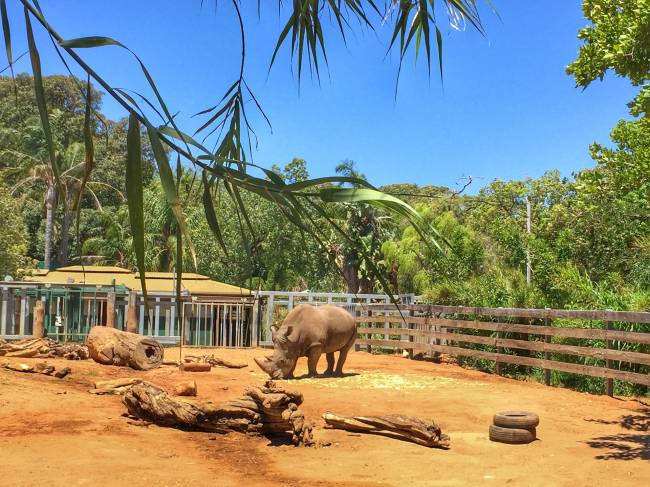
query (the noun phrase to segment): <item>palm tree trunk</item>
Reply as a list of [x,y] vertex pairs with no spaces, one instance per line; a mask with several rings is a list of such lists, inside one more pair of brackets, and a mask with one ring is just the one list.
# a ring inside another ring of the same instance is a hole
[[69,240],[69,236],[72,219],[72,211],[66,208],[63,218],[61,233],[61,240],[59,250],[58,259],[58,263],[59,267],[67,265],[68,261]]
[[53,185],[48,185],[46,195],[46,221],[45,230],[44,253],[44,266],[46,270],[50,270],[51,260],[52,237],[54,222],[54,212],[56,197],[56,192]]

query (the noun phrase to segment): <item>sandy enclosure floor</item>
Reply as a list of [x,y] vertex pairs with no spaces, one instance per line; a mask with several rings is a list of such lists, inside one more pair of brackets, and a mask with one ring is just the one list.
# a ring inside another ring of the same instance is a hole
[[[92,361],[74,362],[58,359],[49,361],[59,368],[70,366],[73,372],[63,380],[36,374],[26,374],[0,369],[0,484],[6,486],[57,485],[160,485],[248,485],[340,485],[351,486],[404,485],[650,485],[650,403],[590,395],[492,376],[453,365],[411,361],[397,356],[376,356],[361,352],[350,353],[345,377],[279,381],[305,394],[304,413],[316,423],[315,438],[332,444],[322,448],[296,448],[245,435],[186,432],[154,426],[144,427],[128,424],[119,396],[95,396],[86,392],[96,380],[139,376],[167,388],[188,377],[197,380],[200,399],[221,400],[239,396],[247,385],[262,383],[266,378],[251,359],[269,352],[265,350],[206,350],[229,360],[247,362],[250,366],[240,370],[215,368],[209,373],[183,373],[170,366],[147,372],[98,365]],[[379,415],[397,413],[434,419],[451,438],[451,450],[430,449],[388,438],[323,429],[322,413],[328,411],[344,415]],[[488,428],[494,412],[507,409],[528,409],[540,414],[539,441],[526,445],[505,445],[488,441]],[[166,349],[166,359],[178,358],[178,349]],[[306,372],[306,358],[299,361],[297,376]],[[13,362],[32,362],[36,359],[7,359]],[[202,353],[192,348],[190,354]]]

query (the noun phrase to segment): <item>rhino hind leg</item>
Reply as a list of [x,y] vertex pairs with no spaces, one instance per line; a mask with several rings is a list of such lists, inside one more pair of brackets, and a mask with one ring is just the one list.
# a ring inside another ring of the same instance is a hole
[[317,377],[317,365],[319,360],[322,353],[322,346],[313,346],[308,352],[308,377]]
[[335,376],[343,376],[343,366],[346,360],[348,352],[353,345],[356,340],[356,333],[355,333],[341,350],[340,350],[335,372],[334,373]]
[[327,364],[327,368],[325,372],[325,376],[329,376],[333,375],[334,371],[335,361],[334,353],[332,352],[330,353],[326,353]]

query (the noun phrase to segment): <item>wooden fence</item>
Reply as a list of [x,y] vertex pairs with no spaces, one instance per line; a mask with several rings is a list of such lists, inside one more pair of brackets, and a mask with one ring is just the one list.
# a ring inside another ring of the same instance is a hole
[[[410,356],[418,352],[484,359],[494,361],[497,374],[502,372],[504,364],[536,367],[544,370],[545,383],[550,386],[551,370],[606,379],[606,392],[613,396],[613,379],[650,387],[650,313],[640,312],[465,307],[430,305],[402,305],[399,310],[394,306],[382,304],[357,305],[358,338],[356,348],[366,345],[368,351],[375,347],[408,351]],[[642,331],[628,331],[633,327]]]

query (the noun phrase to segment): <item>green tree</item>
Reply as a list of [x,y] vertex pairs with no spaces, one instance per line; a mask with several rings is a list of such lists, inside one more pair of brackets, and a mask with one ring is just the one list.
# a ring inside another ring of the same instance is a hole
[[595,80],[603,78],[608,70],[612,70],[618,75],[628,78],[634,86],[641,86],[641,91],[629,105],[633,115],[647,114],[650,109],[650,0],[583,0],[583,14],[593,24],[579,30],[578,37],[583,42],[576,60],[568,66],[567,73],[574,76],[578,86],[585,87]]
[[0,219],[3,223],[3,228],[0,234],[0,279],[4,279],[5,275],[10,275],[14,278],[18,278],[16,271],[20,268],[28,267],[31,264],[30,259],[26,257],[28,243],[26,229],[19,210],[19,202],[10,196],[8,188],[3,185],[0,178]]
[[[409,206],[395,198],[389,199],[359,179],[347,177],[330,178],[327,182],[342,181],[353,184],[354,188],[331,187],[323,184],[324,180],[303,181],[297,185],[288,185],[271,172],[262,168],[264,178],[249,176],[250,152],[255,135],[246,112],[247,101],[252,98],[259,109],[259,104],[246,80],[246,12],[242,13],[239,0],[231,1],[233,17],[240,30],[241,64],[233,83],[216,105],[199,113],[208,119],[196,132],[209,138],[211,134],[220,133],[212,152],[197,141],[182,133],[149,72],[141,61],[140,66],[153,95],[152,100],[144,100],[140,105],[127,91],[115,89],[84,60],[79,50],[110,45],[126,47],[114,39],[96,36],[67,40],[62,38],[39,5],[32,0],[14,0],[24,8],[27,38],[35,81],[35,93],[50,160],[56,175],[56,164],[50,122],[40,74],[41,69],[37,43],[33,34],[33,23],[38,23],[54,42],[54,46],[63,57],[67,57],[105,89],[107,93],[129,113],[131,137],[127,139],[130,152],[127,174],[135,175],[128,200],[139,268],[144,268],[144,237],[142,199],[140,140],[140,125],[144,125],[153,149],[163,188],[179,229],[189,236],[168,156],[173,152],[195,167],[205,188],[203,195],[209,224],[218,241],[223,241],[218,220],[222,215],[214,214],[213,201],[220,184],[224,185],[238,212],[245,220],[250,219],[240,193],[250,191],[262,197],[279,208],[297,227],[321,241],[325,234],[320,226],[314,224],[310,211],[322,213],[327,203],[363,203],[377,206],[406,218],[417,227],[422,221]],[[382,11],[375,0],[332,2],[320,1],[288,4],[278,1],[278,14],[287,18],[285,25],[278,37],[271,64],[283,45],[289,46],[300,80],[305,66],[318,76],[322,59],[326,59],[325,36],[321,20],[329,16],[343,38],[357,24],[371,28],[381,23],[392,22],[393,32],[389,49],[398,51],[401,64],[409,51],[413,51],[416,59],[421,47],[426,53],[426,62],[430,68],[432,45],[442,67],[442,37],[438,17],[452,22],[465,21],[479,32],[483,32],[477,4],[474,0],[444,0],[437,4],[433,2],[392,2]],[[2,23],[10,66],[12,60],[10,21]],[[368,253],[364,253],[365,264],[371,268],[375,267]],[[420,233],[428,239],[432,238],[424,227]],[[157,114],[162,121],[153,123]]]

